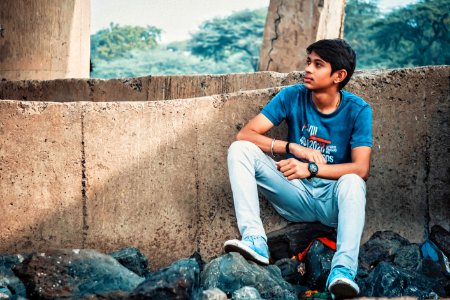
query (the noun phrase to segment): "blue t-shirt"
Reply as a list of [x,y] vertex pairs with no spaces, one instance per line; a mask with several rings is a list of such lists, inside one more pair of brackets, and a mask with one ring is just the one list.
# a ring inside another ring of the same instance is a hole
[[361,146],[372,146],[372,112],[370,107],[364,100],[349,92],[345,91],[341,91],[341,101],[338,108],[333,112],[329,114],[324,114],[318,111],[312,100],[312,93],[303,84],[298,84],[282,89],[261,111],[276,127],[285,119],[288,126],[288,142],[294,142],[308,148],[320,150],[328,163],[333,164],[346,163],[351,162],[351,149]]

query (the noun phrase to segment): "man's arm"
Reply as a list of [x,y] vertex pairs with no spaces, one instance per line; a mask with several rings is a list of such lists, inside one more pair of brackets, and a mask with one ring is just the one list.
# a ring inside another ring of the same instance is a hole
[[[264,135],[267,132],[275,125],[266,117],[261,113],[247,123],[239,132],[236,137],[236,140],[244,140],[249,141],[257,145],[263,152],[270,153],[273,139]],[[320,151],[307,148],[294,143],[292,143],[289,148],[291,153],[296,157],[309,161],[313,161],[319,164],[326,164],[326,161]],[[273,153],[286,153],[286,141],[279,140],[275,140],[273,146]]]
[[[353,173],[359,175],[362,179],[367,180],[369,176],[371,149],[370,147],[362,146],[353,148],[351,153],[352,161],[351,163],[336,164],[332,165],[328,164],[318,164],[319,170],[317,174],[317,177],[329,179],[338,179],[344,175]],[[284,160],[277,163],[278,168],[289,180],[307,178],[311,175],[308,169],[308,164],[304,163],[292,158]]]

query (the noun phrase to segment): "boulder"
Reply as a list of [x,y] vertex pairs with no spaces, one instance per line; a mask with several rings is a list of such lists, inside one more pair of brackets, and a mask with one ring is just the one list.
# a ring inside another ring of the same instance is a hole
[[233,292],[232,297],[233,300],[263,300],[258,290],[253,287],[245,286]]
[[307,253],[306,260],[306,284],[310,289],[319,290],[325,290],[326,282],[331,269],[331,262],[334,255],[335,251],[327,247],[320,241],[316,240],[313,243]]
[[149,274],[148,267],[148,261],[147,257],[140,252],[139,249],[132,247],[125,247],[109,254],[114,258],[121,264],[128,269],[140,276],[145,276]]
[[421,255],[420,248],[418,244],[412,244],[399,247],[396,252],[393,260],[394,264],[404,269],[416,272],[420,270],[422,260]]
[[269,299],[297,299],[295,288],[281,277],[281,271],[275,265],[267,266],[261,266],[253,262],[245,260],[239,253],[231,252],[215,259],[206,265],[201,275],[201,283],[204,289],[218,288],[230,296],[236,291],[246,286],[256,288],[260,294],[262,298]]
[[213,289],[204,290],[202,293],[202,295],[201,299],[204,300],[226,300],[228,299],[226,294],[224,292],[217,288],[213,288]]
[[24,260],[24,256],[20,255],[8,255],[0,256],[0,299],[8,297],[16,297],[20,296],[22,297],[26,297],[26,290],[24,285],[20,279],[13,273],[12,268],[16,265],[20,263]]
[[361,295],[369,297],[397,297],[410,296],[422,298],[429,298],[431,293],[435,293],[440,296],[445,297],[445,292],[442,286],[437,282],[421,274],[403,269],[387,262],[380,262],[363,282],[359,282],[361,290]]
[[402,237],[398,234],[391,231],[379,231],[374,233],[370,239],[366,243],[360,247],[359,260],[359,267],[368,271],[377,266],[378,263],[383,262],[391,262],[393,261],[398,250],[403,246],[409,245],[410,243],[408,240]]
[[275,265],[280,269],[282,277],[288,282],[292,284],[299,284],[302,280],[303,277],[301,273],[300,275],[299,268],[300,264],[298,260],[289,258],[282,258],[284,259],[276,260]]
[[196,258],[190,258],[188,259],[182,259],[175,262],[169,266],[149,275],[147,279],[143,282],[132,292],[131,299],[198,299],[200,292],[199,282],[200,272],[200,268]]
[[431,229],[430,240],[432,240],[447,257],[450,257],[450,232],[446,230],[442,227],[438,225],[434,225]]
[[94,250],[51,250],[44,253],[35,253],[13,268],[14,273],[21,279],[25,286],[29,298],[49,299],[62,298],[81,298],[91,294],[104,293],[117,290],[126,291],[130,291],[140,284],[144,279],[127,269],[110,256],[98,252]]

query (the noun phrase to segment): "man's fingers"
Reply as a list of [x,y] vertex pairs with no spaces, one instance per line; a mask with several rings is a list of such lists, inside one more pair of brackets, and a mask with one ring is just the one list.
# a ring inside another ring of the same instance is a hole
[[285,173],[284,171],[283,174],[285,177],[289,177],[291,175],[296,173],[296,172],[295,168],[290,168],[292,169],[288,169]]

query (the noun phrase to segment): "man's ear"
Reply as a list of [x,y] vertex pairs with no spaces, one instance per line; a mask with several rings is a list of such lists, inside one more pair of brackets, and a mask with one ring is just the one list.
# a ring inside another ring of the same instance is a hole
[[343,81],[347,76],[347,71],[344,69],[340,69],[342,70],[335,71],[334,75],[335,79],[334,77],[334,83],[339,83]]

